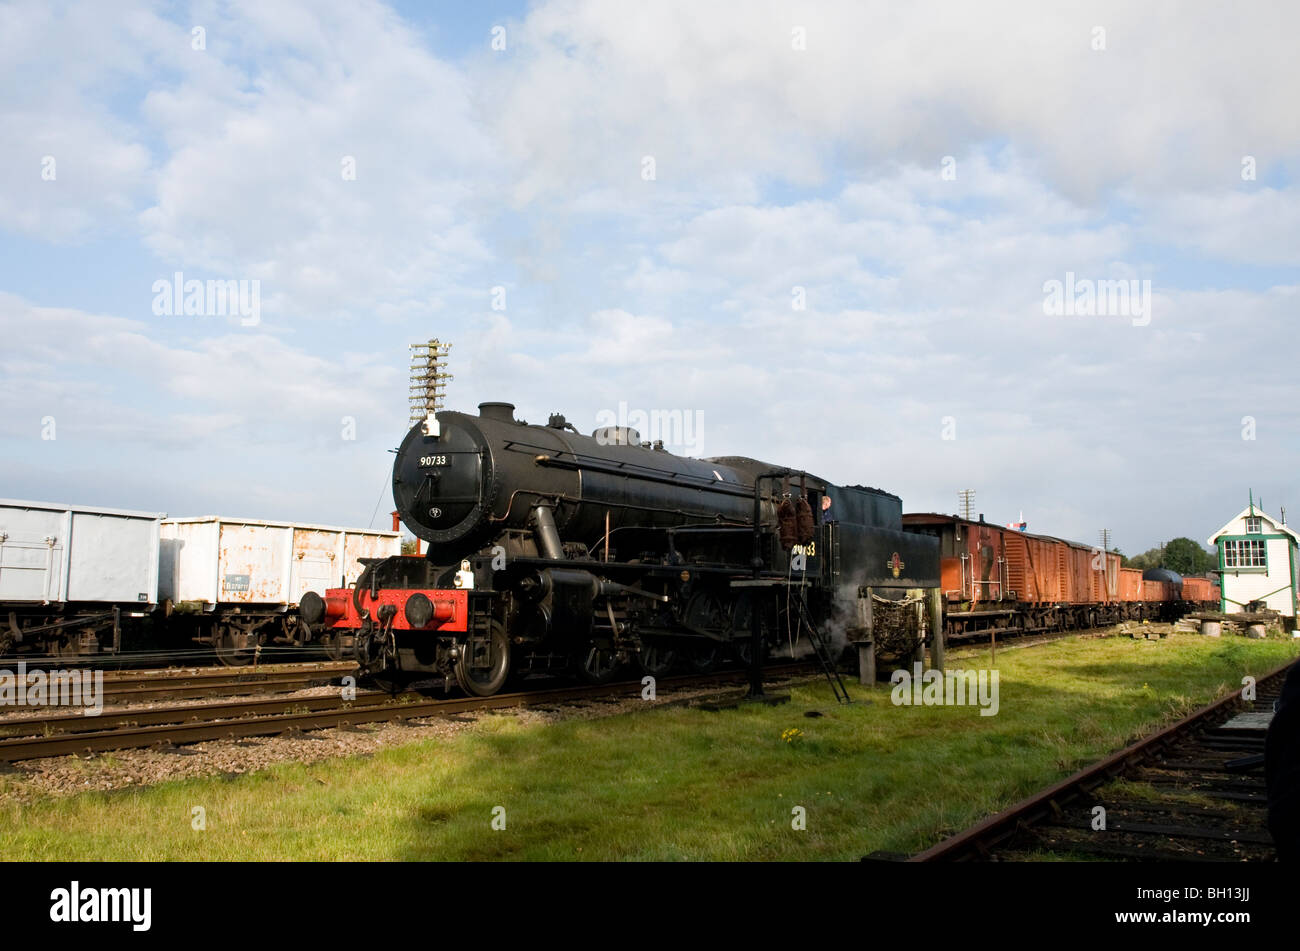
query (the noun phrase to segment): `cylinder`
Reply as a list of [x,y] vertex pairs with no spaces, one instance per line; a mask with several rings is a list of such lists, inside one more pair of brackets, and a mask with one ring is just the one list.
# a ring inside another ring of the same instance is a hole
[[1258,639],[1263,639],[1267,638],[1266,627],[1263,623],[1252,623],[1247,626],[1246,633],[1247,637]]
[[1202,620],[1200,626],[1200,633],[1205,636],[1216,637],[1221,636],[1222,626],[1220,621]]

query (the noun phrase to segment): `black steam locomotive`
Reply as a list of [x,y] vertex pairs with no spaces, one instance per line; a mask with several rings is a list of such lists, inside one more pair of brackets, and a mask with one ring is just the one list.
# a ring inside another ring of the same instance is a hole
[[476,696],[497,693],[514,672],[569,670],[594,683],[610,678],[628,661],[657,676],[679,665],[703,673],[729,660],[750,663],[755,611],[766,648],[796,650],[801,636],[818,627],[842,646],[862,617],[862,595],[938,588],[939,554],[936,539],[902,532],[900,498],[877,489],[835,486],[817,477],[742,457],[685,458],[644,441],[628,427],[605,427],[585,437],[557,414],[544,426],[516,421],[511,403],[483,403],[477,416],[442,411],[411,428],[397,453],[393,473],[394,500],[403,523],[428,545],[427,555],[391,557],[369,563],[353,587],[304,596],[299,610],[335,650],[355,656],[363,671],[387,677],[443,677]]

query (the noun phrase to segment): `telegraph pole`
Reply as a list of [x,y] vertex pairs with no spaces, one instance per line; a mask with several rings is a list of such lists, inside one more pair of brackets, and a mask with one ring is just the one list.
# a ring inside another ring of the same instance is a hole
[[452,345],[448,343],[443,343],[436,338],[431,338],[425,342],[410,345],[411,355],[409,397],[410,409],[410,421],[412,425],[427,418],[442,407],[446,382],[455,377],[446,372],[447,358]]

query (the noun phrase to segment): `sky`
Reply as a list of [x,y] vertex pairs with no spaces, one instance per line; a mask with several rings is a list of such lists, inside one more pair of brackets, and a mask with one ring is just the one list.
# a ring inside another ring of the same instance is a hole
[[[560,411],[583,432],[622,418],[688,456],[742,455],[900,494],[906,511],[955,511],[963,488],[989,520],[1094,543],[1101,528],[1127,554],[1185,535],[1202,541],[1256,497],[1269,512],[1300,503],[1300,432],[1295,363],[1300,277],[1297,4],[592,2],[17,2],[0,5],[0,497],[357,526],[388,526],[392,454],[407,430],[408,344],[434,337],[451,342],[447,409],[508,400],[532,423]],[[239,282],[247,307],[234,313],[202,295],[183,307],[188,282]]]

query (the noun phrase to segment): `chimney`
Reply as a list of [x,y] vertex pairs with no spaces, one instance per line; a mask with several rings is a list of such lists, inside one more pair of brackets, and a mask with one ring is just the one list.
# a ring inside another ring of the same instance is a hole
[[479,404],[479,414],[481,418],[508,423],[514,423],[514,404],[506,402],[484,402]]

